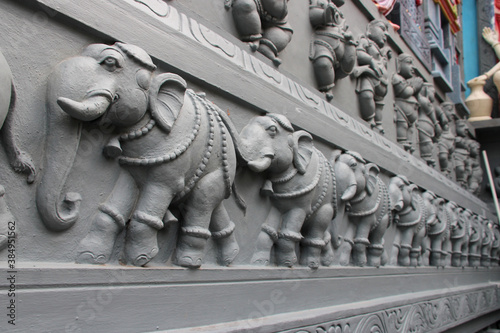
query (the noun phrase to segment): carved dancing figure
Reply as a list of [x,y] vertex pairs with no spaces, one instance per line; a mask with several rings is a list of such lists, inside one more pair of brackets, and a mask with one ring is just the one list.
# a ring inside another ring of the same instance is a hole
[[429,83],[424,83],[422,88],[418,94],[419,108],[417,125],[420,153],[420,157],[430,166],[435,166],[436,162],[433,157],[434,147],[434,143],[441,133],[441,129],[437,120],[433,103],[435,102],[435,89],[433,84]]
[[472,141],[469,136],[469,132],[465,119],[457,119],[455,123],[456,127],[455,148],[454,154],[453,154],[455,169],[456,180],[463,188],[467,188],[468,184],[467,183],[468,178],[471,173],[471,167],[469,158],[470,154],[471,143]]
[[288,0],[225,0],[225,8],[228,9],[232,7],[232,13],[235,25],[240,35],[242,41],[249,42],[252,51],[258,51],[273,61],[276,66],[279,66],[282,62],[278,55],[288,44],[292,37],[293,31],[288,21]]
[[483,178],[483,171],[481,167],[480,154],[480,145],[476,140],[471,140],[469,147],[470,148],[469,153],[469,162],[471,171],[468,178],[468,191],[476,195],[478,195],[480,191]]
[[[17,172],[27,175],[27,183],[32,184],[35,179],[36,171],[31,157],[25,152],[19,149],[15,139],[14,121],[13,117],[15,109],[16,96],[12,73],[7,61],[0,51],[0,133],[3,145],[9,161],[13,169]],[[8,233],[9,223],[14,223],[14,219],[8,207],[6,200],[4,187],[0,185],[0,251],[8,246]]]
[[455,149],[455,139],[456,135],[452,131],[450,124],[453,119],[454,109],[453,103],[449,102],[445,102],[441,104],[441,107],[436,109],[436,116],[439,122],[442,132],[437,142],[439,163],[441,172],[443,172],[447,177],[451,177],[452,161],[453,153]]
[[403,53],[398,56],[397,67],[397,73],[393,75],[392,81],[395,97],[395,103],[394,105],[396,114],[395,117],[397,136],[397,140],[407,152],[408,150],[411,154],[414,150],[413,146],[413,141],[411,137],[412,132],[411,129],[418,117],[418,101],[417,96],[423,84],[423,79],[414,75],[413,58],[411,55]]
[[86,236],[80,243],[76,262],[102,264],[109,260],[118,234],[127,227],[124,251],[126,261],[137,266],[143,266],[156,256],[159,250],[157,234],[168,222],[177,221],[169,207],[182,203],[180,230],[176,249],[175,264],[195,268],[202,264],[206,242],[211,236],[219,247],[218,260],[221,265],[229,265],[240,251],[234,233],[235,225],[230,220],[222,201],[230,195],[236,168],[235,142],[232,135],[236,132],[226,114],[205,98],[204,94],[197,94],[187,88],[186,83],[180,76],[170,73],[154,74],[156,67],[147,53],[137,46],[121,43],[113,45],[91,44],[80,55],[66,59],[55,68],[49,80],[47,99],[49,132],[44,177],[37,190],[37,207],[45,224],[50,230],[61,231],[69,228],[78,220],[81,197],[78,193],[61,193],[78,150],[82,122],[100,119],[114,125],[115,132],[104,149],[104,154],[118,161],[120,175],[110,195],[99,206]]
[[387,69],[388,63],[392,56],[392,52],[389,48],[385,47],[388,33],[388,22],[381,20],[373,20],[367,26],[366,34],[361,36],[356,50],[358,67],[355,68],[352,75],[357,78],[356,89],[359,101],[361,117],[370,124],[370,127],[377,130],[384,135],[384,130],[382,124],[384,101],[386,95],[389,82]]
[[343,15],[338,8],[344,4],[344,0],[310,0],[309,14],[311,23],[315,30],[313,41],[311,45],[311,53],[309,58],[313,62],[314,72],[320,91],[324,92],[328,100],[333,99],[332,89],[335,85],[336,80],[346,77],[351,73],[354,67],[356,59],[355,53],[356,47],[356,43],[353,39],[352,33],[345,24],[345,20]]

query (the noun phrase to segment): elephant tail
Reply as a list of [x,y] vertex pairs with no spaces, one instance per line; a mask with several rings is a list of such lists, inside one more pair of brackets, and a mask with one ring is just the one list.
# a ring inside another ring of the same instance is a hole
[[82,127],[81,122],[71,117],[62,110],[57,104],[57,96],[58,86],[54,87],[54,83],[59,78],[53,78],[49,83],[47,94],[47,133],[44,163],[44,172],[40,183],[37,188],[36,199],[37,207],[42,220],[45,226],[49,229],[55,231],[61,231],[66,230],[73,226],[79,217],[81,197],[79,193],[71,192],[64,193],[66,181],[77,156]]
[[15,140],[13,115],[14,113],[16,101],[16,93],[14,84],[12,84],[11,91],[11,98],[8,113],[2,128],[2,136],[5,150],[12,167],[17,172],[27,175],[27,183],[31,184],[34,182],[36,174],[36,169],[30,155],[24,151],[20,150]]
[[232,191],[234,198],[235,201],[238,207],[243,211],[244,215],[246,215],[247,206],[245,201],[240,195],[237,190],[237,187],[235,182],[233,182],[232,187]]

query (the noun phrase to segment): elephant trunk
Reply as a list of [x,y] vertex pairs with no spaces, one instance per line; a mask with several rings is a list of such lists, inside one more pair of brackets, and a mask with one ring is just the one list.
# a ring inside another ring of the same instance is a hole
[[[49,79],[47,90],[47,136],[45,146],[44,172],[36,194],[36,200],[38,211],[45,226],[49,229],[55,231],[62,231],[71,228],[79,217],[81,197],[79,193],[71,192],[63,193],[66,181],[77,154],[81,132],[81,122],[62,110],[59,103],[64,105],[72,103],[65,100],[60,102],[60,95],[72,100],[83,100],[85,92],[79,97],[78,92],[78,81],[81,76],[70,76],[65,69],[65,62],[56,67]],[[74,81],[68,83],[68,77]]]
[[334,165],[334,170],[337,181],[337,195],[344,203],[350,200],[356,195],[357,189],[357,183],[354,172],[352,170],[348,165],[342,162],[338,161]]

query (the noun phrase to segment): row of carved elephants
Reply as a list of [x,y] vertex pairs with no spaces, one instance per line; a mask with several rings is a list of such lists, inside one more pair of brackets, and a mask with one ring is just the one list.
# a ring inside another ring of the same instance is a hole
[[[240,224],[231,220],[222,202],[233,192],[237,166],[266,176],[260,194],[270,198],[271,208],[257,238],[252,264],[258,265],[275,264],[290,267],[299,264],[313,268],[334,263],[377,266],[384,265],[389,258],[384,249],[384,234],[392,222],[397,226],[398,232],[392,257],[403,266],[426,264],[425,253],[429,254],[429,265],[444,266],[449,257],[453,266],[498,264],[499,232],[490,221],[428,192],[422,193],[403,176],[394,176],[387,186],[379,176],[380,170],[375,164],[366,162],[357,152],[339,152],[329,160],[314,146],[311,134],[301,130],[296,131],[286,116],[270,113],[254,118],[238,133],[229,116],[200,93],[194,93],[180,76],[170,73],[155,74],[156,67],[147,53],[137,46],[121,43],[112,45],[90,44],[77,56],[69,58],[57,65],[48,79],[47,96],[47,137],[43,174],[37,183],[36,204],[42,221],[48,229],[61,232],[70,228],[78,221],[83,197],[75,192],[64,193],[65,183],[77,156],[82,122],[96,121],[115,129],[102,150],[104,155],[119,164],[120,174],[110,195],[96,208],[88,233],[79,244],[76,262],[102,264],[109,261],[118,236],[126,228],[123,262],[143,267],[159,253],[158,231],[175,221],[180,223],[174,262],[180,266],[196,268],[203,264],[207,242],[211,237],[217,246],[220,265],[230,265],[240,251],[234,231]],[[6,151],[16,170],[28,174],[28,183],[35,180],[35,168],[30,158],[15,145],[12,125],[2,129]],[[6,63],[0,72],[2,81],[8,82],[1,89],[8,96],[3,103],[2,115],[12,115],[15,99],[10,70]],[[0,201],[1,246],[6,246],[7,223],[13,219],[6,206],[2,191]],[[344,220],[348,224],[345,234],[338,234]],[[239,198],[240,207],[244,209],[244,201]]]
[[[413,56],[403,53],[397,57],[397,72],[390,77],[388,66],[393,54],[387,43],[390,26],[387,20],[373,20],[367,25],[366,33],[359,36],[356,40],[346,24],[346,19],[339,8],[344,5],[344,0],[309,0],[309,18],[315,32],[311,42],[310,56],[319,90],[325,93],[328,100],[333,99],[333,91],[336,81],[350,76],[356,79],[356,92],[358,96],[361,117],[375,130],[384,135],[382,124],[385,100],[391,80],[394,91],[394,112],[397,140],[404,149],[412,153],[415,147],[413,131],[416,127],[420,157],[433,167],[437,164],[433,155],[438,155],[440,170],[451,177],[451,170],[455,170],[457,183],[477,195],[482,181],[482,172],[479,160],[479,147],[477,142],[471,139],[467,133],[454,133],[449,123],[455,120],[451,115],[455,115],[453,103],[447,102],[440,105],[436,102],[434,85],[417,76],[413,67]],[[262,53],[273,61],[276,66],[282,63],[277,54],[284,49],[291,40],[293,31],[288,20],[287,0],[225,0],[226,8],[231,10],[236,28],[242,40],[250,43],[251,49]]]

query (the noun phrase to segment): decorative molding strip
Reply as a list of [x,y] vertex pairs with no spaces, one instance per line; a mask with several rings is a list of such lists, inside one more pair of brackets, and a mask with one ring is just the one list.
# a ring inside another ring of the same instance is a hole
[[283,332],[308,333],[324,333],[329,332],[342,333],[387,332],[395,333],[404,332],[439,332],[500,308],[500,297],[499,288],[492,287],[477,291],[440,298],[416,303],[400,307],[390,308],[385,310],[323,323]]
[[[96,0],[86,0],[86,6],[94,7],[93,13],[99,12],[103,16],[101,20],[91,17],[89,11],[83,11],[79,3],[60,0],[38,0],[39,3],[72,18],[117,40],[133,43],[147,50],[154,57],[193,77],[197,77],[206,84],[212,85],[237,99],[243,100],[262,110],[271,110],[273,105],[282,105],[281,109],[293,123],[342,148],[360,152],[366,159],[376,163],[393,174],[405,173],[414,182],[420,186],[470,209],[480,214],[486,213],[487,217],[493,218],[486,205],[478,198],[468,192],[436,170],[427,166],[425,162],[407,153],[395,143],[374,132],[360,122],[324,100],[319,91],[314,91],[300,84],[248,53],[232,42],[170,6],[165,2],[157,0],[111,0],[104,3]],[[203,61],[187,63],[200,57],[217,57],[217,61],[225,64],[217,74],[218,81],[203,68]],[[94,22],[102,22],[107,15],[117,15],[125,11],[135,18],[127,22],[127,30],[118,25],[98,25]],[[245,77],[256,89],[251,91],[260,97],[249,96],[248,92],[232,85],[230,81],[224,82],[225,70],[229,76]],[[141,36],[150,30],[170,42],[171,48],[160,47],[167,44],[156,41],[148,41],[126,31],[142,31]],[[395,156],[403,162],[396,165],[392,161],[391,156]],[[328,121],[328,129],[318,125]],[[322,116],[311,114],[312,109]],[[182,53],[188,57],[177,58]],[[200,53],[192,50],[200,47]]]

